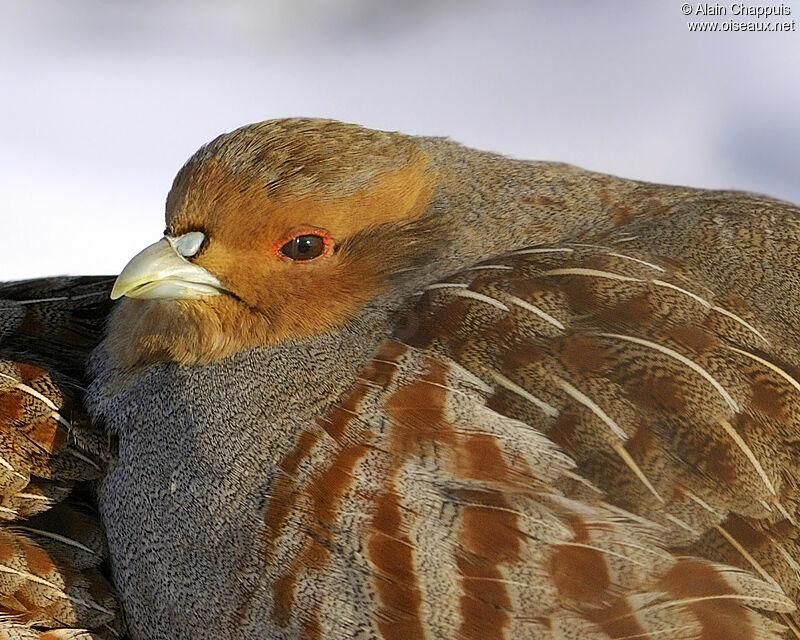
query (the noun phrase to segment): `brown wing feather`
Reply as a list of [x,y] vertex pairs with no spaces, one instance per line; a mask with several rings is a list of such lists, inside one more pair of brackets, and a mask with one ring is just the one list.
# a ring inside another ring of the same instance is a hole
[[[336,633],[379,637],[768,639],[797,632],[792,612],[798,600],[796,458],[798,395],[797,348],[782,322],[684,263],[628,243],[610,247],[535,247],[475,267],[427,289],[394,338],[377,352],[354,389],[314,425],[309,425],[283,460],[266,508],[266,548],[275,598],[271,615],[292,634],[313,639],[329,635],[328,621],[337,620]],[[55,281],[0,289],[13,300],[0,306],[0,446],[5,526],[0,533],[2,633],[15,638],[115,637],[116,604],[97,567],[105,553],[102,533],[93,514],[76,504],[81,482],[93,479],[110,452],[105,438],[88,423],[81,408],[82,367],[108,310],[105,294],[111,281]],[[294,606],[298,592],[317,608]]]
[[0,285],[0,500],[0,635],[16,639],[99,639],[119,637],[119,615],[111,586],[99,569],[107,556],[105,538],[86,483],[96,479],[114,451],[106,434],[90,422],[83,409],[84,365],[89,353],[96,344],[110,305],[108,294],[113,279],[102,277],[46,279]]
[[[800,386],[797,368],[785,360],[798,352],[781,327],[772,325],[759,312],[721,286],[702,281],[681,263],[624,243],[606,248],[576,245],[537,248],[516,253],[451,278],[451,286],[438,286],[425,292],[412,321],[397,336],[412,346],[449,356],[494,388],[487,405],[504,415],[521,420],[547,435],[576,461],[578,473],[603,491],[605,501],[660,525],[659,542],[671,550],[738,567],[781,589],[796,604],[800,599],[797,538],[798,468],[796,442],[800,413]],[[585,495],[582,483],[571,480],[557,484],[568,495]],[[782,622],[794,627],[793,620],[784,616]]]
[[[797,636],[793,612],[798,601],[796,412],[800,407],[798,376],[784,358],[793,352],[782,335],[740,298],[715,294],[715,285],[677,262],[622,244],[612,247],[537,247],[492,260],[428,288],[364,371],[358,384],[323,418],[305,430],[282,462],[265,515],[275,605],[271,616],[288,631],[310,638],[363,633],[383,638],[541,638],[764,639]],[[296,607],[296,596],[319,603],[315,609]]]

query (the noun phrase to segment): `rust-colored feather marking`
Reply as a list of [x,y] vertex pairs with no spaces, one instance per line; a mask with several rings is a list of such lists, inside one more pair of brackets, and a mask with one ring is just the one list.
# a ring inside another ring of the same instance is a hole
[[[130,569],[137,545],[157,555],[153,525],[133,534],[120,522],[142,522],[126,491],[150,470],[125,466],[144,455],[122,455],[103,484],[104,513],[125,514],[108,522],[115,546],[114,567],[137,637],[166,633],[148,623],[154,592],[173,600],[155,605],[171,624],[185,615],[168,606],[224,603],[206,619],[280,638],[683,640],[777,640],[800,636],[796,608],[800,600],[800,448],[800,347],[796,333],[797,209],[766,198],[648,185],[549,163],[523,163],[463,149],[446,141],[375,132],[335,122],[295,119],[254,124],[218,138],[196,153],[178,174],[166,204],[169,235],[202,231],[206,240],[191,261],[217,278],[221,294],[195,300],[123,300],[112,314],[91,392],[131,453],[152,423],[124,424],[135,408],[110,397],[140,376],[193,375],[184,365],[206,365],[254,346],[247,362],[297,349],[304,375],[325,377],[323,385],[290,386],[265,408],[271,420],[247,454],[260,461],[250,486],[193,532],[206,541],[224,529],[236,574],[210,576],[230,590],[195,585],[197,567],[173,566],[156,586]],[[87,418],[83,405],[87,363],[111,308],[107,279],[64,279],[0,286],[0,636],[20,640],[111,640],[123,632],[113,593],[101,570],[108,553],[90,489],[115,454],[112,440]],[[297,262],[279,252],[286,239],[309,234],[325,237],[324,254]],[[251,549],[251,512],[235,524],[240,497],[262,510],[263,527]],[[343,339],[340,353],[305,359],[304,349]],[[280,412],[285,399],[290,406],[323,407],[308,414]],[[201,544],[187,550],[213,563],[220,558]],[[292,370],[265,376],[279,389]],[[209,629],[179,628],[177,634],[213,635]],[[160,429],[168,410],[148,416]],[[403,317],[391,331],[393,310]]]
[[[460,632],[464,638],[503,638],[511,620],[513,605],[503,570],[519,560],[523,537],[518,521],[519,515],[512,509],[504,496],[498,492],[461,489],[453,494],[462,505],[461,540],[461,551],[457,556],[457,563],[462,576],[462,596],[460,600],[461,623]],[[492,458],[503,470],[506,466],[502,459],[500,451],[496,444]]]
[[[593,490],[583,484],[588,479],[606,491],[606,499],[665,528],[672,546],[750,571],[748,592],[737,575],[704,560],[671,561],[671,569],[655,570],[626,596],[609,598],[620,582],[608,572],[625,556],[588,537],[582,517],[563,516],[570,528],[560,542],[551,541],[547,568],[554,587],[565,601],[604,604],[573,617],[554,612],[535,620],[549,629],[583,629],[612,638],[645,637],[718,638],[720,631],[738,638],[771,637],[780,630],[753,609],[772,611],[790,630],[796,627],[783,592],[794,595],[798,587],[798,568],[784,534],[765,533],[756,549],[728,533],[735,512],[771,530],[782,521],[793,531],[797,500],[782,474],[794,474],[785,453],[770,457],[769,451],[789,451],[781,441],[799,386],[789,366],[775,364],[762,349],[774,343],[766,326],[754,324],[751,313],[740,303],[730,312],[675,262],[636,252],[630,240],[624,252],[596,247],[575,246],[518,251],[501,261],[511,269],[470,269],[426,290],[418,301],[416,325],[399,329],[398,337],[408,344],[452,359],[494,389],[486,400],[493,410],[522,421],[561,443],[579,464],[580,475],[565,469],[557,486],[592,500]],[[407,385],[401,397],[405,407],[417,399],[426,410],[411,412],[401,422],[423,420],[414,431],[447,444],[452,475],[481,485],[479,505],[493,495],[505,505],[503,525],[497,516],[472,526],[500,545],[501,532],[525,529],[507,497],[517,492],[526,470],[509,471],[507,441],[494,435],[452,437],[462,426],[444,428],[440,408],[443,398],[431,397],[431,390]],[[462,538],[455,556],[462,579],[460,636],[507,637],[520,612],[516,591],[503,592],[524,551],[505,564],[484,547],[485,556],[472,552]],[[493,595],[471,593],[475,585],[492,584]],[[723,537],[720,543],[703,542],[711,534]],[[752,595],[769,584],[764,600]],[[725,616],[725,626],[712,624],[716,615]],[[420,438],[411,441],[418,452],[424,451]],[[509,309],[485,301],[484,294]]]
[[580,519],[572,519],[569,523],[574,533],[573,539],[568,543],[555,547],[551,560],[551,572],[555,586],[562,597],[581,602],[593,603],[602,601],[610,585],[610,580],[603,552],[590,544],[589,530]]
[[392,483],[378,499],[370,527],[371,531],[368,544],[368,556],[376,572],[376,586],[381,607],[377,613],[379,630],[385,640],[403,640],[407,638],[423,637],[424,633],[419,617],[421,595],[417,583],[413,554],[414,546],[404,532],[403,517],[399,497]]
[[[727,509],[714,484],[702,484],[692,470],[662,457],[671,437],[656,417],[692,411],[680,380],[693,379],[717,400],[711,411],[732,409],[716,386],[696,370],[701,366],[743,410],[748,404],[732,379],[719,375],[710,356],[725,348],[695,331],[663,336],[647,331],[641,343],[611,331],[606,318],[600,332],[588,322],[582,334],[565,323],[565,335],[515,335],[514,324],[506,328],[510,350],[533,339],[531,359],[464,342],[457,332],[430,330],[445,325],[454,301],[442,294],[453,287],[433,287],[422,295],[417,333],[402,328],[403,342],[386,341],[366,366],[355,386],[309,431],[303,432],[280,465],[291,481],[272,494],[267,510],[274,562],[291,561],[275,582],[273,619],[286,628],[313,630],[312,638],[340,632],[322,612],[336,576],[345,576],[355,565],[369,579],[360,583],[359,627],[386,639],[438,637],[487,638],[571,636],[613,638],[717,638],[719,628],[736,638],[776,638],[780,628],[757,610],[787,616],[794,606],[783,594],[788,587],[764,566],[745,575],[698,558],[681,559],[655,543],[668,530],[671,543],[688,545],[717,530]],[[736,437],[709,423],[707,434],[744,457],[767,495],[781,494],[761,451],[729,420]],[[619,363],[643,356],[656,358],[665,382],[648,383],[659,392],[655,401],[632,392],[636,375],[619,369]],[[584,444],[578,439],[566,439],[582,473],[546,439],[571,414],[582,434],[603,434]],[[479,298],[459,297],[459,319],[497,327],[500,309]],[[627,496],[606,492],[605,498],[629,509],[639,503],[644,519],[599,501],[603,494],[587,482],[586,474],[602,487],[622,486]],[[570,296],[555,296],[544,312],[568,320],[573,310],[563,306]],[[517,257],[526,267],[537,253]],[[735,456],[729,474],[743,471]],[[750,506],[768,517],[779,511]],[[740,563],[705,551],[719,562]],[[771,484],[765,483],[752,459],[756,460]],[[635,267],[655,271],[648,265],[626,260]],[[715,616],[725,616],[726,624],[714,626]],[[598,402],[578,387],[588,385]],[[280,503],[292,502],[287,516]],[[653,287],[650,296],[670,288]]]

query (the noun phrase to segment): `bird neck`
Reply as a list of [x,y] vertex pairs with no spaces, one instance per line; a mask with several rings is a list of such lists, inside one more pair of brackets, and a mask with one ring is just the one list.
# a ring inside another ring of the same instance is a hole
[[[100,370],[89,393],[92,412],[119,434],[118,460],[106,472],[98,491],[100,510],[107,530],[118,592],[128,606],[154,601],[192,605],[199,627],[210,637],[228,637],[240,622],[240,604],[251,601],[257,591],[265,599],[270,592],[263,589],[269,567],[262,552],[265,501],[284,472],[278,464],[295,446],[302,431],[313,429],[342,393],[353,384],[359,370],[391,326],[388,313],[377,309],[368,309],[335,332],[243,351],[205,366],[159,363],[127,376],[112,369]],[[143,563],[140,554],[127,553],[141,531],[154,541]],[[133,616],[140,637],[149,637],[148,622],[158,615],[147,610],[147,616]],[[169,567],[170,580],[153,580],[153,567]],[[170,619],[159,622],[172,637],[181,634]],[[255,599],[268,612],[271,604]],[[202,576],[202,589],[192,576]]]
[[[215,439],[243,442],[242,424],[258,425],[250,435],[257,439],[265,426],[279,435],[262,444],[270,449],[262,451],[265,460],[284,453],[279,448],[292,440],[292,433],[324,412],[354,381],[358,372],[382,339],[389,335],[396,306],[370,305],[343,326],[332,332],[308,338],[291,340],[246,350],[206,365],[180,365],[175,362],[164,362],[133,371],[117,368],[101,346],[94,355],[94,379],[89,394],[91,411],[96,418],[102,418],[110,429],[119,433],[122,445],[134,429],[138,431],[145,424],[156,433],[162,432],[165,411],[173,419],[185,423],[179,431],[184,439],[210,435]],[[216,409],[204,419],[205,408],[252,407],[260,416],[242,422],[218,413]],[[151,416],[140,407],[149,407]]]
[[635,181],[585,170],[565,163],[520,160],[466,148],[448,140],[428,139],[425,148],[441,178],[431,214],[441,219],[443,229],[452,229],[455,235],[449,243],[453,249],[437,263],[437,276],[445,275],[469,264],[524,247],[578,241],[590,235],[595,239],[633,221],[660,215],[697,190]]

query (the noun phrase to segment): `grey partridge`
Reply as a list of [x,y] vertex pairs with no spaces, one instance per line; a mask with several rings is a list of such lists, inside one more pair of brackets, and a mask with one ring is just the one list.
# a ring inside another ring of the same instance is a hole
[[233,638],[760,640],[800,637],[795,609],[799,601],[800,351],[796,331],[800,318],[800,208],[768,197],[641,183],[554,163],[520,161],[463,147],[449,140],[373,131],[332,121],[290,119],[245,126],[202,147],[180,171],[167,199],[165,237],[132,259],[113,285],[111,278],[61,278],[0,286],[0,517],[0,637],[23,640]]

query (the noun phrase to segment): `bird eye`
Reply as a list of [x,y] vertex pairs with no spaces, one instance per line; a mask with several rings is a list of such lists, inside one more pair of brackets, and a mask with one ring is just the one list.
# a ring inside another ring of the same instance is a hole
[[300,261],[304,261],[311,260],[320,256],[325,253],[328,245],[325,237],[314,234],[306,234],[294,237],[282,246],[279,250],[280,254],[293,260]]

